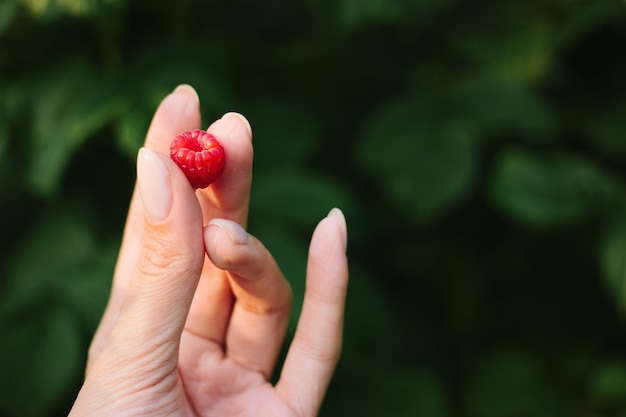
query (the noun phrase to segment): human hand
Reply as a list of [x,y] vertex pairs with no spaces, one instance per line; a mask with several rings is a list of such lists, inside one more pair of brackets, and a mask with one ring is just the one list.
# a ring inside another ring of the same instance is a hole
[[171,138],[184,131],[201,127],[199,101],[194,89],[182,85],[162,101],[155,115],[147,135],[145,146],[138,154],[137,184],[131,203],[108,305],[90,348],[85,381],[69,416],[313,416],[317,414],[340,354],[344,307],[348,276],[345,252],[347,233],[343,214],[334,208],[319,224],[311,240],[307,270],[305,299],[295,335],[276,386],[268,382],[283,342],[288,322],[292,296],[290,288],[272,256],[258,240],[245,231],[248,208],[253,156],[250,125],[240,114],[228,113],[207,129],[220,140],[228,160],[222,177],[209,188],[194,192],[183,174],[167,155]]

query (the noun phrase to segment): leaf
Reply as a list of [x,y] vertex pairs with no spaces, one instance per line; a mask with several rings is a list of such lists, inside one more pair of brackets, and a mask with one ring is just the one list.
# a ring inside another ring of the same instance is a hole
[[594,399],[603,403],[624,403],[626,396],[626,364],[622,363],[605,364],[598,369],[592,377],[591,381],[591,393]]
[[476,368],[470,376],[468,383],[468,408],[472,415],[484,417],[520,416],[536,416],[541,415],[544,397],[548,391],[543,376],[535,359],[527,354],[504,350],[488,358]]
[[620,97],[609,102],[610,98],[604,102],[592,107],[586,106],[571,115],[572,123],[571,129],[577,131],[586,144],[610,156],[617,156],[622,157],[626,151],[626,142],[624,139],[626,132],[623,121],[623,117],[626,112],[626,101],[622,98],[625,92],[623,88],[621,93],[616,94]]
[[626,312],[626,218],[619,218],[618,220],[611,223],[600,249],[602,270],[606,288],[616,305],[618,310],[623,313]]
[[3,415],[34,417],[47,416],[50,410],[55,408],[64,394],[70,390],[80,374],[85,356],[82,346],[78,327],[73,315],[61,307],[48,306],[44,307],[39,306],[27,317],[3,327],[2,343],[0,343],[0,373],[3,377],[0,381],[0,410]]
[[199,60],[190,61],[186,59],[172,60],[173,62],[162,62],[162,55],[179,53],[180,45],[158,44],[158,47],[148,47],[135,57],[138,62],[135,69],[138,73],[133,75],[137,81],[126,95],[126,107],[115,125],[118,143],[123,152],[134,158],[138,150],[144,143],[149,126],[155,112],[162,100],[168,95],[179,85],[184,83],[192,85],[199,95],[201,103],[201,109],[205,118],[204,123],[208,124],[206,114],[209,113],[211,118],[215,118],[217,114],[222,115],[231,107],[231,100],[219,79],[204,68],[203,63]]
[[326,216],[330,209],[334,207],[339,207],[346,212],[350,212],[352,203],[347,193],[336,185],[329,181],[315,176],[308,176],[302,173],[292,173],[288,175],[276,173],[258,178],[252,189],[251,206],[251,212],[260,217],[270,218],[279,223],[299,226],[310,227]]
[[554,130],[556,123],[549,107],[544,104],[534,93],[527,88],[519,85],[489,81],[480,83],[464,92],[459,99],[459,106],[464,119],[481,131],[513,133],[517,134],[521,132],[536,137],[548,138]]
[[40,18],[55,18],[61,15],[66,14],[77,17],[85,17],[92,16],[103,11],[106,6],[118,3],[124,0],[21,0],[32,14]]
[[[95,243],[87,225],[68,215],[56,214],[48,217],[21,249],[10,267],[5,291],[0,298],[0,317],[18,317],[22,311],[34,308],[40,303],[53,303],[74,309],[81,318],[86,328],[95,326],[106,301],[116,255],[116,244],[100,245]],[[77,212],[68,208],[68,213]]]
[[430,220],[443,212],[462,197],[468,190],[473,180],[475,168],[475,151],[471,133],[465,125],[439,121],[437,113],[424,103],[398,103],[383,111],[367,128],[359,156],[362,164],[374,174],[383,185],[384,190],[398,205],[410,208],[416,217],[421,220]]
[[64,170],[75,150],[92,134],[114,120],[126,108],[124,100],[112,83],[106,81],[83,65],[77,63],[55,73],[38,87],[33,88],[30,99],[34,106],[34,133],[28,176],[29,183],[34,190],[45,195],[54,192],[59,183]]
[[553,28],[545,18],[531,17],[531,21],[528,21],[515,32],[503,37],[498,48],[489,56],[491,77],[515,84],[530,84],[543,79],[553,63],[555,46],[554,41],[555,36]]
[[396,0],[343,0],[338,3],[339,9],[338,14],[342,26],[350,28],[356,27],[365,22],[372,21],[376,23],[385,22],[394,22],[401,14],[401,8]]
[[250,226],[253,234],[263,241],[279,264],[284,275],[290,281],[294,295],[290,328],[294,330],[304,294],[305,276],[309,239],[317,223],[323,219],[332,207],[340,207],[346,213],[350,212],[352,203],[347,193],[329,181],[313,176],[306,176],[302,173],[287,175],[277,173],[259,177],[252,188]]
[[595,207],[609,200],[614,193],[615,185],[611,179],[604,175],[587,161],[571,157],[564,156],[540,158],[522,150],[510,149],[499,156],[490,190],[490,196],[495,205],[512,217],[523,223],[534,225],[559,225],[570,224],[583,218]]
[[283,273],[292,286],[294,297],[290,326],[291,332],[295,329],[304,297],[306,263],[308,252],[308,240],[318,222],[324,218],[332,207],[339,207],[347,213],[351,210],[351,201],[345,192],[331,183],[319,178],[298,173],[287,175],[277,174],[260,176],[252,188],[251,207],[251,232],[264,242],[280,266]]
[[0,298],[0,367],[0,410],[16,416],[45,416],[61,402],[80,380],[86,355],[88,340],[96,328],[107,300],[118,244],[97,244],[88,226],[77,218],[78,207],[64,207],[60,214],[53,212],[45,217],[32,229],[37,231],[30,236],[9,267]]
[[0,114],[0,162],[3,161],[5,153],[6,153],[9,146],[9,130],[1,112]]
[[319,124],[307,117],[307,112],[293,105],[289,105],[276,101],[267,101],[251,106],[250,111],[246,114],[253,128],[254,140],[259,145],[255,147],[255,169],[264,174],[286,172],[299,168],[319,143],[320,130]]
[[3,0],[0,4],[0,37],[9,28],[13,21],[17,13],[19,5],[19,0]]
[[381,409],[379,415],[408,416],[441,417],[446,416],[446,398],[444,394],[443,385],[436,376],[413,370],[405,369],[396,372],[384,381],[381,381],[381,395],[389,400],[384,410]]
[[36,303],[41,297],[45,298],[47,294],[51,294],[53,288],[63,281],[58,281],[68,267],[79,262],[95,249],[85,226],[67,218],[59,218],[55,216],[48,223],[32,235],[13,262],[8,283],[8,291],[3,295],[5,299],[0,308],[4,312],[15,310],[22,306]]
[[270,252],[280,267],[282,273],[290,284],[293,294],[293,300],[289,324],[289,332],[295,331],[301,310],[305,291],[305,284],[306,266],[308,251],[308,242],[300,239],[298,235],[291,232],[286,228],[277,226],[273,223],[261,224],[253,228],[253,234],[260,239]]
[[126,154],[134,158],[140,148],[143,144],[151,121],[152,115],[155,110],[154,108],[150,108],[138,102],[134,102],[122,115],[116,124],[117,142],[122,151]]

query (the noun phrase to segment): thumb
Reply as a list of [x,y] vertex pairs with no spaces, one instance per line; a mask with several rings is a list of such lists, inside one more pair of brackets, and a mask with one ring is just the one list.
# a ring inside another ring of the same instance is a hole
[[[145,216],[141,248],[138,257],[137,265],[110,340],[117,354],[131,360],[150,357],[154,366],[162,361],[171,361],[176,358],[180,338],[202,268],[205,259],[201,210],[195,194],[188,181],[178,167],[165,155],[143,148],[139,151],[137,163],[137,181]],[[160,358],[153,358],[157,351]]]

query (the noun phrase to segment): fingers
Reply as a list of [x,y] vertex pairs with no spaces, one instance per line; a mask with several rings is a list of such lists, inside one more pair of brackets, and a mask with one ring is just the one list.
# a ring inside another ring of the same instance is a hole
[[[144,214],[141,200],[135,190],[131,203],[124,232],[124,236],[116,267],[111,295],[106,309],[90,348],[87,370],[99,355],[106,342],[119,313],[130,279],[134,272],[139,257],[144,221]],[[200,108],[197,94],[190,86],[182,85],[176,89],[162,101],[157,110],[153,119],[146,138],[145,147],[167,154],[170,141],[175,135],[184,131],[200,127]]]
[[276,389],[300,416],[313,416],[317,414],[341,351],[344,309],[348,278],[347,258],[345,254],[347,237],[345,220],[340,210],[334,208],[326,218],[321,221],[314,233],[310,244],[305,297],[301,314],[293,341],[291,345]]
[[[222,176],[208,188],[197,191],[204,218],[204,224],[208,224],[213,218],[229,219],[245,227],[247,219],[250,189],[252,178],[252,162],[253,158],[252,137],[250,125],[244,117],[236,113],[228,113],[212,124],[207,130],[217,138],[225,149],[226,163]],[[207,261],[191,307],[186,328],[196,335],[223,345],[233,304],[233,295],[226,274]]]
[[139,152],[137,166],[138,188],[144,210],[144,224],[141,247],[135,270],[130,281],[118,319],[112,330],[110,338],[101,356],[106,358],[107,350],[115,351],[115,362],[140,367],[145,371],[145,366],[160,370],[159,375],[169,365],[175,369],[180,337],[205,257],[202,230],[202,217],[199,205],[193,191],[184,175],[167,156],[144,148]]
[[201,116],[200,111],[199,98],[195,90],[191,86],[183,84],[179,86],[168,96],[164,99],[157,110],[150,126],[146,137],[145,146],[162,154],[169,155],[170,144],[174,137],[188,130],[200,128],[201,124]]
[[213,264],[219,268],[227,271],[235,300],[225,340],[226,355],[248,369],[262,373],[267,379],[271,374],[283,341],[288,322],[292,298],[291,289],[270,253],[256,238],[247,234],[243,228],[234,222],[222,219],[213,219],[204,232],[206,251]]
[[199,191],[199,197],[202,207],[206,224],[213,218],[226,218],[245,226],[247,222],[250,188],[252,177],[253,150],[252,145],[252,132],[248,121],[241,115],[237,113],[228,113],[214,123],[206,130],[216,137],[223,147],[226,155],[226,162],[224,170],[220,178],[208,188]]

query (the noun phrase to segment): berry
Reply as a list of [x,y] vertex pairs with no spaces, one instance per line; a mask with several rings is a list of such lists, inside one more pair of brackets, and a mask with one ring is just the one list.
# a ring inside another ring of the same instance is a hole
[[170,147],[170,154],[171,158],[180,168],[186,176],[194,189],[205,188],[219,178],[223,170],[225,163],[225,154],[223,148],[213,135],[201,130],[192,130],[181,134],[174,138]]

